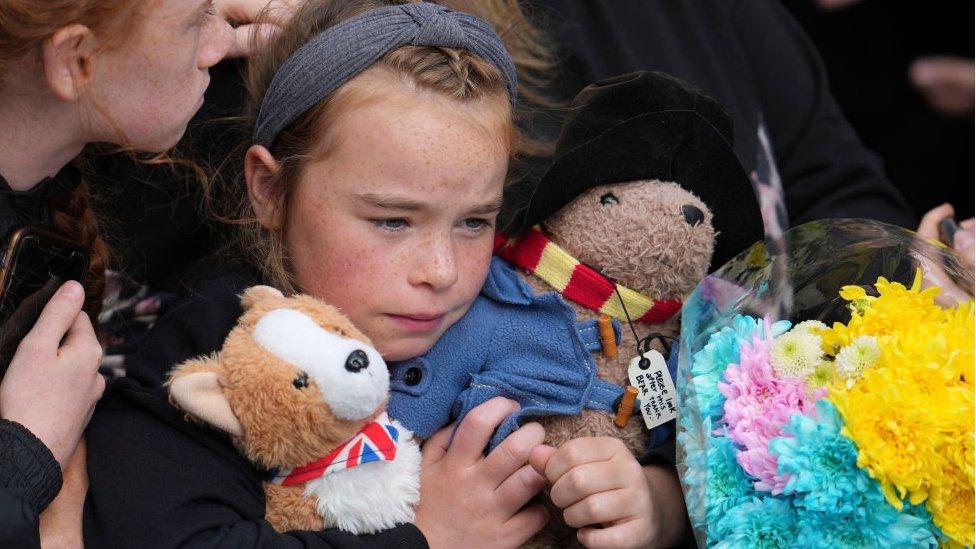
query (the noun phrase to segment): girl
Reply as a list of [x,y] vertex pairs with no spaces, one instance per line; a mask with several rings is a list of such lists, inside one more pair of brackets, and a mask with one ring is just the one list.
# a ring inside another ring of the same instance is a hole
[[[94,546],[166,546],[203,543],[233,547],[244,545],[424,545],[424,538],[434,545],[455,546],[469,539],[514,547],[542,527],[546,514],[538,507],[520,510],[544,482],[527,463],[529,451],[544,438],[538,425],[525,429],[491,457],[480,454],[495,424],[512,411],[510,404],[496,400],[471,416],[449,449],[443,437],[427,444],[423,484],[426,488],[416,522],[373,537],[355,538],[335,532],[275,533],[263,519],[262,474],[240,457],[227,439],[186,422],[181,413],[168,404],[161,382],[167,371],[182,360],[217,349],[240,313],[236,294],[259,279],[286,289],[301,289],[341,304],[390,358],[421,354],[436,338],[442,318],[444,327],[462,314],[479,289],[490,256],[494,215],[498,209],[513,138],[511,103],[514,87],[511,64],[499,42],[482,28],[477,36],[492,41],[494,63],[461,48],[409,46],[376,54],[377,60],[340,83],[318,73],[305,80],[311,86],[331,82],[336,92],[313,98],[303,111],[287,111],[312,92],[304,88],[266,107],[285,121],[248,153],[246,167],[249,188],[238,195],[252,198],[255,220],[244,248],[256,269],[223,269],[200,286],[197,296],[162,318],[140,353],[129,362],[129,375],[109,389],[87,432],[91,486],[85,514],[85,543]],[[249,67],[256,112],[267,94],[270,84],[286,60],[323,31],[390,2],[331,2],[319,0],[299,9],[287,30]],[[287,85],[314,70],[332,68],[328,55],[347,61],[357,54],[328,43],[310,54],[311,67],[300,66]],[[437,13],[442,21],[416,13],[432,36],[443,38],[443,30],[471,32],[473,21],[451,21],[457,14]],[[409,227],[390,212],[403,207],[425,220]],[[404,11],[396,29],[414,21]]]
[[[199,106],[208,81],[208,69],[236,47],[229,24],[215,14],[214,3],[204,0],[111,1],[107,0],[0,0],[0,192],[0,238],[7,238],[14,228],[28,224],[50,229],[92,249],[87,288],[69,281],[49,301],[29,335],[21,342],[0,387],[0,546],[38,545],[38,516],[61,488],[61,471],[71,456],[104,384],[97,372],[101,351],[85,309],[90,313],[98,309],[107,250],[98,235],[96,216],[89,206],[89,191],[72,162],[88,142],[104,142],[159,153],[176,143]],[[258,9],[255,0],[230,0],[223,3],[244,21]],[[243,25],[238,31],[242,37],[252,29]]]
[[[516,546],[542,528],[546,518],[540,506],[524,507],[548,479],[567,488],[567,510],[583,524],[612,523],[609,536],[586,538],[593,546],[668,543],[680,534],[683,521],[662,519],[681,507],[681,498],[651,499],[651,487],[673,489],[658,472],[646,476],[637,462],[603,439],[554,451],[541,446],[535,453],[541,475],[529,463],[529,455],[545,436],[538,424],[524,426],[486,457],[480,454],[495,427],[514,410],[508,401],[493,400],[467,416],[451,440],[451,430],[443,430],[426,442],[416,527],[408,524],[378,535],[354,538],[334,532],[274,532],[263,518],[262,474],[240,457],[227,439],[188,423],[167,401],[161,382],[168,370],[185,359],[218,349],[241,312],[236,295],[259,280],[286,290],[310,293],[341,308],[390,362],[422,355],[467,311],[485,281],[509,158],[516,144],[512,107],[515,95],[514,67],[500,41],[481,20],[431,4],[373,0],[313,0],[302,6],[274,44],[251,63],[249,78],[255,116],[253,145],[245,155],[246,201],[240,213],[243,268],[223,265],[198,288],[197,295],[161,319],[141,353],[130,361],[128,377],[109,390],[88,431],[91,490],[86,509],[86,542],[96,545],[170,545],[205,542],[213,546],[349,545]],[[499,2],[508,21],[520,21],[514,2]],[[588,486],[566,481],[589,471],[600,474]]]

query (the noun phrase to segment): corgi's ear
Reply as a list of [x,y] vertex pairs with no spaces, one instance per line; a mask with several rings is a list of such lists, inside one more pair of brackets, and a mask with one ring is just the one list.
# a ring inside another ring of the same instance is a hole
[[259,285],[248,288],[241,297],[241,302],[245,310],[249,310],[257,303],[263,300],[283,297],[282,292],[275,288],[268,286]]
[[177,368],[171,375],[167,383],[170,401],[196,420],[206,423],[235,436],[242,436],[244,432],[243,427],[233,411],[221,384],[219,363],[212,357],[205,359],[188,361]]

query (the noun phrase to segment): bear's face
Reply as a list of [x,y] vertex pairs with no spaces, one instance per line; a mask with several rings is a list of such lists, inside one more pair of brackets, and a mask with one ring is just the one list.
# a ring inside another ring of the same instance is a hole
[[706,275],[715,243],[716,233],[712,225],[712,213],[702,201],[676,183],[653,181],[635,181],[593,187],[580,195],[544,222],[543,227],[555,243],[579,260],[621,284],[656,299],[681,299]]
[[[284,297],[270,288],[257,287],[248,290],[243,299],[246,311],[228,336],[217,358],[216,372],[221,395],[237,423],[231,431],[235,442],[249,459],[265,467],[297,467],[322,457],[355,434],[366,423],[384,410],[388,393],[389,375],[385,362],[367,339],[335,308],[307,296]],[[173,377],[174,395],[181,374],[177,371]],[[177,403],[193,415],[193,410],[177,397]],[[187,375],[197,373],[190,363]],[[207,417],[201,417],[206,421],[223,426]]]

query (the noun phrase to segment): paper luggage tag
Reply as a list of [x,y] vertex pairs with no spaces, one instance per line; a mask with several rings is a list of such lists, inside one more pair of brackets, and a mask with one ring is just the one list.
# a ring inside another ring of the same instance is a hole
[[637,389],[641,412],[648,429],[652,429],[677,417],[676,396],[676,391],[664,358],[658,351],[652,349],[645,352],[642,357],[638,356],[631,361],[628,368],[628,377],[631,385]]

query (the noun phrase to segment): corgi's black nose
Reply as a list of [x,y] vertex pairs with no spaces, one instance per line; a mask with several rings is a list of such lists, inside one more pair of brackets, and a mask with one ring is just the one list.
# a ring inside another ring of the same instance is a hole
[[704,219],[704,213],[697,207],[690,204],[684,204],[681,209],[683,216],[688,224],[694,227],[702,223]]
[[361,371],[369,366],[369,360],[365,352],[361,350],[354,350],[347,358],[345,365],[345,369],[353,373]]

